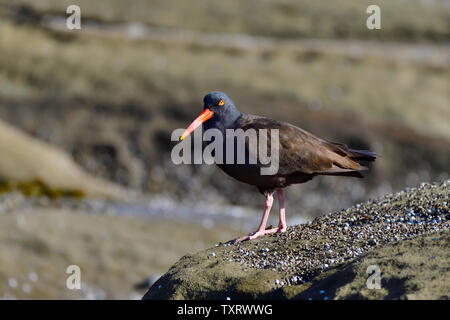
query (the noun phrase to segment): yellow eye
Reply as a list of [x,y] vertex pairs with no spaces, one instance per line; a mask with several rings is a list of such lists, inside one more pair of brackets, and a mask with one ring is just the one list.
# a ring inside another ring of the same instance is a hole
[[218,104],[219,106],[223,106],[224,105],[224,101],[225,100],[221,99]]

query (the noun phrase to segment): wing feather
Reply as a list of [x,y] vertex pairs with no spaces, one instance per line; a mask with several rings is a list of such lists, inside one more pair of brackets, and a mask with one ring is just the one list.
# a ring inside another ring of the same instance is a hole
[[343,174],[354,171],[367,169],[360,165],[354,153],[344,144],[331,142],[321,139],[306,131],[300,128],[285,122],[278,121],[263,117],[251,115],[243,115],[239,120],[238,126],[244,130],[252,128],[256,130],[259,140],[259,129],[267,129],[268,150],[270,150],[270,145],[272,130],[277,129],[279,133],[279,175],[287,175],[296,173],[315,174]]

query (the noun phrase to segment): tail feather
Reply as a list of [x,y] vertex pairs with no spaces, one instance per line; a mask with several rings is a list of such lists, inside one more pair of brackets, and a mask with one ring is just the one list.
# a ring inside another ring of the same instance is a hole
[[373,152],[366,150],[361,150],[349,149],[349,151],[356,160],[361,161],[375,161],[378,156],[378,155]]
[[359,178],[363,178],[363,175],[358,171],[367,170],[366,166],[365,168],[364,166],[362,169],[358,170],[347,169],[335,168],[330,169],[320,173],[320,175],[340,176],[355,177]]
[[327,141],[328,150],[332,152],[329,154],[330,158],[333,162],[332,167],[319,173],[322,175],[345,176],[364,178],[360,171],[364,171],[370,169],[364,165],[360,162],[371,162],[375,161],[378,155],[373,152],[368,150],[364,150],[350,149],[344,144],[332,142]]

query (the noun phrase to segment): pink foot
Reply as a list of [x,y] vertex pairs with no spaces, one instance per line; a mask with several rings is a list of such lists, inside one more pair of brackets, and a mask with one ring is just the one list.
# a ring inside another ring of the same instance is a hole
[[264,235],[271,234],[278,232],[286,232],[286,226],[279,226],[276,228],[272,228],[264,230],[259,230],[242,237],[239,238],[234,241],[235,244],[245,241],[250,240],[252,240]]

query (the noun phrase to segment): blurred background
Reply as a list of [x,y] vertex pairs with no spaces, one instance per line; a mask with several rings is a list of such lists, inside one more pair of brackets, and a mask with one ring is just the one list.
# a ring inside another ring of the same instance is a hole
[[[287,224],[303,223],[316,216],[425,182],[448,179],[450,169],[450,25],[450,2],[446,0],[340,0],[336,1],[280,0],[215,1],[199,0],[95,0],[0,0],[0,297],[32,299],[65,298],[85,299],[140,298],[148,285],[183,255],[253,231],[261,217],[263,198],[254,188],[234,181],[213,165],[174,165],[170,159],[172,130],[186,127],[202,111],[202,98],[208,92],[218,90],[226,92],[241,111],[291,122],[323,138],[374,151],[382,156],[363,179],[321,177],[303,185],[291,186],[287,192]],[[66,288],[66,267],[77,264],[81,270],[81,291]],[[381,7],[381,30],[368,30],[366,7],[375,3]],[[67,7],[73,3],[81,8],[81,30],[66,29]],[[277,224],[276,204],[270,222]]]

